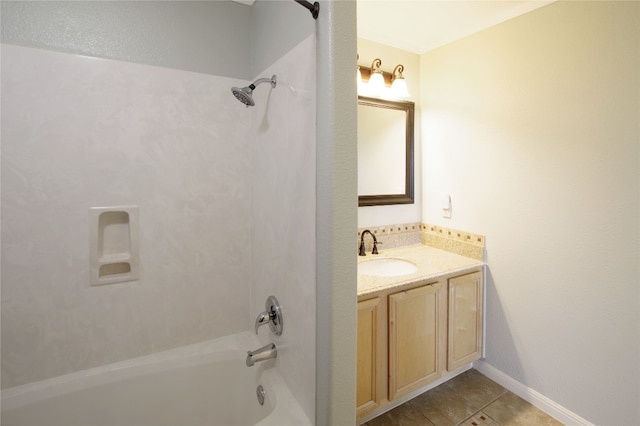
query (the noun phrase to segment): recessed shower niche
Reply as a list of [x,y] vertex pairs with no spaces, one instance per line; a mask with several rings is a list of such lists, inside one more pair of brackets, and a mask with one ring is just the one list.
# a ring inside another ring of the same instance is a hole
[[92,286],[132,281],[139,279],[138,226],[138,206],[125,206],[123,207],[94,207],[89,209],[90,219],[90,282]]

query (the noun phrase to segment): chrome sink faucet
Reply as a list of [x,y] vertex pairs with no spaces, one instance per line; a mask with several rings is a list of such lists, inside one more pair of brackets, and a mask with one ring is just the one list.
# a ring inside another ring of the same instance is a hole
[[254,351],[247,351],[246,364],[248,366],[253,366],[256,362],[260,362],[276,358],[277,356],[277,351],[276,347],[274,343],[271,343]]
[[361,233],[361,240],[359,248],[359,256],[366,256],[365,248],[364,239],[365,234],[368,233],[373,239],[373,245],[372,254],[377,255],[378,253],[377,244],[383,244],[379,242],[378,242],[375,236],[369,229],[365,230]]

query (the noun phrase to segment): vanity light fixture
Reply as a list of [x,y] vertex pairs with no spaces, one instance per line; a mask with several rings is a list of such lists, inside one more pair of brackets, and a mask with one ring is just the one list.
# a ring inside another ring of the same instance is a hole
[[358,93],[359,95],[383,98],[406,98],[410,97],[405,79],[403,75],[404,67],[402,64],[398,64],[394,69],[392,73],[386,72],[381,69],[382,62],[378,57],[372,61],[371,68],[357,66],[357,75]]

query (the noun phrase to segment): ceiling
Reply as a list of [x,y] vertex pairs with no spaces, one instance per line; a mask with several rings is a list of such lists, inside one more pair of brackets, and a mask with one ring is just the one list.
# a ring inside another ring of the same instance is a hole
[[[357,33],[359,37],[418,54],[423,53],[551,3],[557,0],[357,0]],[[250,6],[257,0],[230,0]],[[316,0],[310,0],[311,4]]]
[[419,54],[423,53],[538,8],[553,2],[553,0],[384,0],[357,0],[357,14],[358,36],[376,42]]

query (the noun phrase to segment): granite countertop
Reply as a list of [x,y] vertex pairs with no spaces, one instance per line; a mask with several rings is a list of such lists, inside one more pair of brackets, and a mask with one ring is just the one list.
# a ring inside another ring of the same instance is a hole
[[434,279],[441,276],[458,273],[483,266],[483,261],[455,254],[450,252],[425,245],[411,245],[385,250],[379,250],[379,255],[372,255],[368,252],[366,256],[358,256],[358,263],[384,258],[395,258],[407,260],[415,264],[418,268],[416,272],[404,275],[387,277],[358,274],[358,287],[357,291],[358,297],[394,288]]

